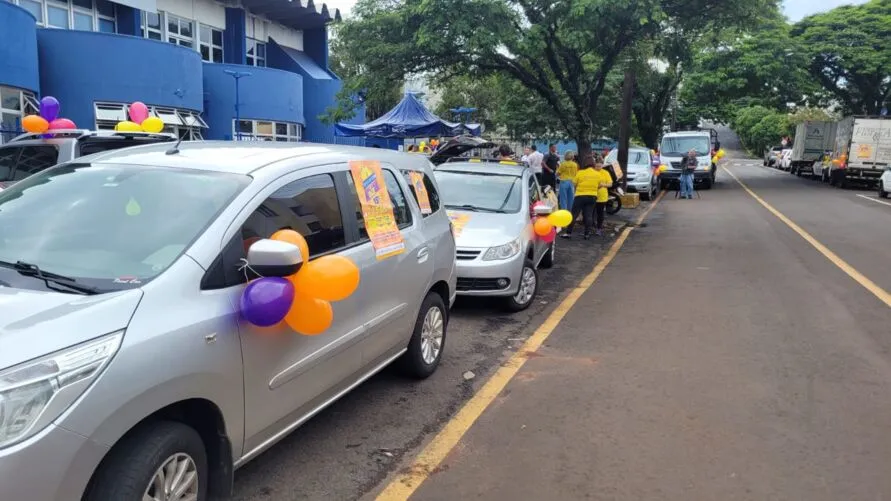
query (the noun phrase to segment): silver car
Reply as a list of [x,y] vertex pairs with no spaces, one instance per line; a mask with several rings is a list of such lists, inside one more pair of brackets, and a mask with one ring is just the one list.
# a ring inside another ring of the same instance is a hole
[[[530,168],[525,165],[509,165],[477,159],[476,161],[445,163],[436,167],[435,173],[443,203],[449,212],[456,235],[457,247],[457,294],[471,296],[504,296],[506,308],[512,311],[521,311],[531,304],[538,290],[539,282],[538,268],[551,268],[554,263],[556,240],[546,243],[533,233],[532,215],[545,216],[554,210],[543,198],[538,183]],[[545,202],[536,208],[533,215],[532,205],[540,201]]]
[[[143,146],[86,157],[42,171],[0,193],[0,500],[71,501],[201,500],[231,495],[234,470],[251,460],[331,403],[394,361],[411,377],[425,378],[434,372],[442,356],[450,307],[455,295],[455,241],[426,158],[377,149],[308,145],[208,142]],[[309,244],[310,258],[336,253],[351,258],[360,269],[360,284],[354,295],[333,304],[333,324],[319,336],[302,336],[284,326],[262,329],[250,325],[236,312],[247,281],[258,276],[289,276],[303,264],[296,246],[266,239],[284,227],[301,232]],[[348,164],[349,160],[379,160],[405,247],[402,254],[378,260],[365,230]],[[404,175],[420,173],[431,203],[422,212]]]
[[[660,190],[660,175],[657,166],[659,159],[648,149],[640,147],[629,147],[627,180],[627,184],[629,191],[639,193],[642,200],[654,200]],[[607,165],[617,161],[618,155],[618,149],[613,149],[604,160]]]

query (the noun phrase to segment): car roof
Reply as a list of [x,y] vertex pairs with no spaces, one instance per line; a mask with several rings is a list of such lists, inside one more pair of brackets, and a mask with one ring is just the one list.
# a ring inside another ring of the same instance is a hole
[[450,162],[437,166],[435,170],[439,171],[458,172],[488,174],[500,174],[521,177],[525,171],[530,169],[527,165],[519,164],[517,165],[505,164],[494,162]]
[[710,132],[706,131],[678,131],[672,132],[667,133],[662,137],[677,136],[699,136],[701,135],[710,136]]
[[325,144],[282,142],[193,141],[181,143],[173,154],[175,144],[163,143],[137,146],[124,149],[103,152],[79,159],[79,161],[98,163],[123,163],[148,166],[171,167],[247,175],[280,161],[297,158],[308,159],[307,166],[366,159],[375,160],[396,164],[400,168],[422,171],[430,169],[430,163],[425,156],[407,154],[387,149]]

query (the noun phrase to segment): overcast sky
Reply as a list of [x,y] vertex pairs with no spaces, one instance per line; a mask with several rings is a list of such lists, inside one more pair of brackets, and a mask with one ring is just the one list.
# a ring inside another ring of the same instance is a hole
[[[823,11],[829,10],[838,6],[849,4],[859,4],[864,3],[868,0],[785,0],[784,2],[786,15],[794,22],[808,15]],[[356,0],[322,0],[331,8],[339,8],[342,14],[347,15],[352,7],[356,2]]]

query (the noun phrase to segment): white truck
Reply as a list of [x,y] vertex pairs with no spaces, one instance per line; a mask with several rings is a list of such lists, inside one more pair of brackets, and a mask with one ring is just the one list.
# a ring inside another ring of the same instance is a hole
[[844,187],[851,183],[861,183],[873,186],[878,182],[883,173],[891,164],[891,119],[884,117],[849,117],[839,122],[837,127],[835,144],[828,161],[824,162],[821,174],[823,180],[835,186]]
[[790,160],[790,172],[799,176],[806,174],[816,177],[821,176],[822,162],[825,152],[832,151],[835,146],[837,123],[825,121],[806,121],[797,125]]
[[660,175],[661,188],[666,189],[670,184],[675,183],[680,179],[681,171],[681,163],[691,150],[695,150],[697,159],[697,167],[694,172],[694,184],[705,189],[710,189],[715,184],[716,176],[716,165],[712,163],[712,156],[720,148],[717,133],[714,129],[700,129],[689,131],[678,131],[665,134],[661,140],[659,153],[661,163],[667,165],[668,169]]

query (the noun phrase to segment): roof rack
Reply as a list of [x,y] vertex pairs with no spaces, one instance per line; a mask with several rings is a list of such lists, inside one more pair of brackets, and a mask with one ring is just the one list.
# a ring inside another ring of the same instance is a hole
[[22,134],[10,140],[7,144],[18,141],[38,139],[42,139],[46,136],[51,136],[50,139],[56,139],[71,138],[78,139],[91,136],[96,137],[112,137],[133,138],[137,137],[150,138],[166,138],[172,140],[177,139],[176,135],[169,133],[155,133],[143,132],[94,130],[82,129],[65,129],[63,130],[55,130],[42,133],[28,133]]

